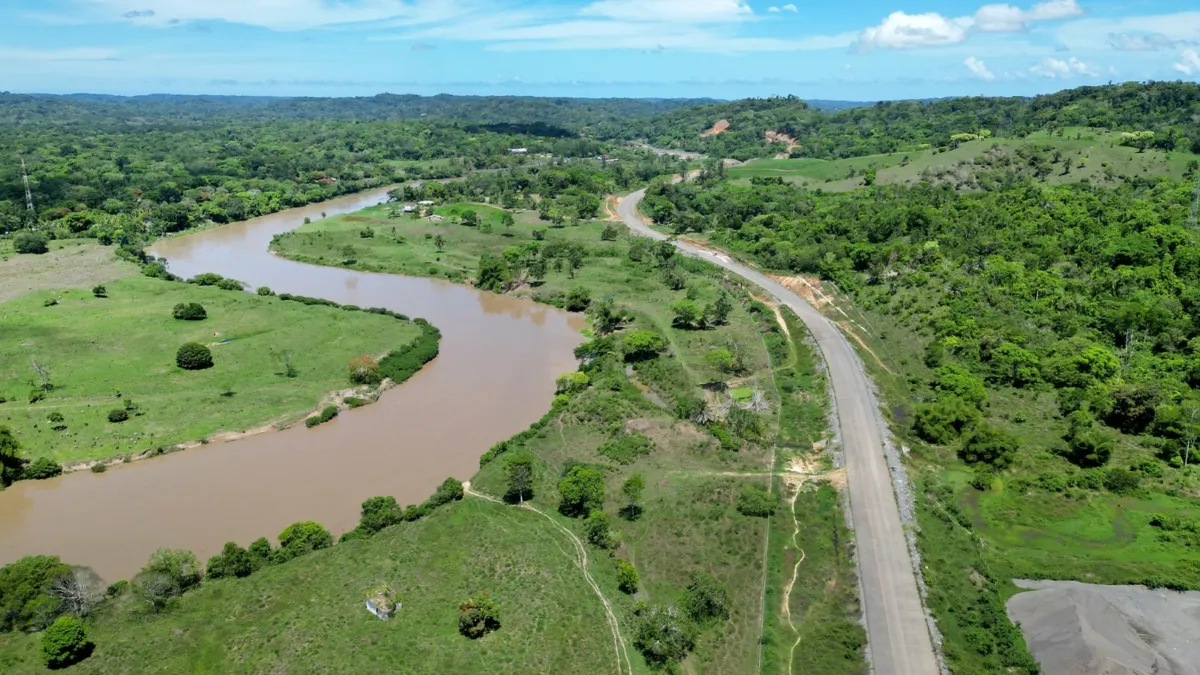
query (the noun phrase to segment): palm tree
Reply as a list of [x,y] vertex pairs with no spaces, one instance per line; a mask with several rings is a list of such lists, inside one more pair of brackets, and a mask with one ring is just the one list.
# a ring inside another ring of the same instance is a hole
[[435,246],[439,252],[444,248],[445,244],[445,239],[441,234],[437,234],[434,239]]

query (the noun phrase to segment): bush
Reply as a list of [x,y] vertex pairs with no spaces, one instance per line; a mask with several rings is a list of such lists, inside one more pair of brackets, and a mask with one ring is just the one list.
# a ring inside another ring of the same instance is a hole
[[1121,468],[1114,467],[1109,469],[1104,475],[1103,484],[1105,489],[1116,494],[1128,494],[1138,489],[1140,485],[1140,477],[1137,473]]
[[244,287],[243,283],[233,279],[226,278],[216,282],[216,287],[222,290],[233,291],[243,291]]
[[349,378],[352,384],[359,385],[374,385],[379,383],[382,379],[378,363],[373,359],[368,356],[359,356],[352,359],[349,364]]
[[24,471],[23,477],[28,480],[38,480],[51,478],[62,474],[63,470],[60,464],[46,457],[39,457],[26,467]]
[[584,522],[584,527],[587,539],[590,544],[602,549],[611,549],[614,545],[609,516],[600,510],[596,509],[590,512]]
[[958,453],[959,458],[968,464],[985,464],[997,469],[1004,469],[1009,466],[1018,447],[1018,443],[1016,439],[1005,431],[987,424],[979,424],[965,440]]
[[156,573],[165,575],[171,579],[181,592],[198,585],[202,578],[202,570],[199,560],[191,551],[184,549],[175,549],[161,548],[152,553],[142,573],[152,574]]
[[240,578],[248,576],[253,572],[254,566],[250,553],[233,542],[227,542],[224,546],[222,553],[210,558],[206,566],[206,574],[208,578],[215,579],[235,577]]
[[487,592],[481,592],[461,603],[458,609],[459,615],[459,632],[468,638],[477,639],[500,628],[500,609]]
[[653,331],[639,330],[628,333],[622,341],[622,351],[626,361],[640,361],[654,358],[667,348],[663,337]]
[[224,279],[222,276],[214,273],[204,273],[197,275],[187,282],[190,283],[202,286],[212,286],[216,285]]
[[690,576],[689,584],[682,593],[680,597],[680,605],[684,612],[694,621],[698,623],[704,623],[720,619],[728,619],[730,615],[726,589],[710,573],[703,571],[693,571]]
[[337,407],[332,405],[326,407],[317,415],[309,417],[304,421],[307,428],[311,428],[327,422],[333,419],[337,416],[339,411]]
[[618,558],[613,560],[617,575],[618,588],[624,593],[629,594],[635,594],[638,590],[639,576],[635,567],[630,563],[622,559]]
[[757,485],[749,485],[744,487],[739,494],[736,503],[737,510],[744,515],[755,517],[767,517],[773,514],[778,507],[778,496]]
[[181,346],[177,352],[176,358],[176,362],[179,367],[185,370],[200,370],[209,368],[214,365],[212,355],[209,348],[201,344],[193,342],[189,342]]
[[559,510],[562,514],[573,517],[587,514],[594,510],[602,508],[605,494],[604,485],[604,476],[599,470],[582,466],[573,466],[560,481],[558,486],[561,497]]
[[420,318],[415,321],[422,327],[422,334],[411,343],[403,349],[391,352],[378,362],[380,376],[389,379],[395,384],[399,384],[405,381],[438,355],[439,349],[440,331]]
[[115,409],[108,412],[107,418],[110,423],[120,423],[129,420],[129,413],[123,409]]
[[95,298],[107,298],[107,288],[103,285],[97,285],[92,288],[92,292]]
[[311,521],[301,521],[287,527],[279,534],[280,548],[272,552],[273,562],[284,562],[317,550],[332,546],[333,542],[332,536],[321,524]]
[[66,667],[81,661],[89,656],[94,646],[88,639],[86,627],[79,618],[64,616],[59,618],[42,634],[41,647],[44,660],[50,669],[57,669]]
[[266,286],[258,287],[256,292],[258,296],[268,297],[270,296],[274,296],[275,292],[270,288]]
[[987,393],[983,382],[964,367],[953,364],[948,364],[936,369],[935,374],[936,378],[933,384],[933,389],[943,396],[948,395],[956,397],[978,408],[984,408],[987,404]]
[[576,287],[569,291],[564,307],[567,311],[580,312],[588,308],[591,302],[590,291],[584,287]]
[[556,381],[556,393],[561,394],[575,394],[586,390],[589,385],[589,379],[587,374],[576,371],[577,372],[566,373],[558,377]]
[[16,234],[13,238],[13,244],[15,252],[21,254],[43,254],[48,252],[48,239],[44,234],[31,232],[23,232]]
[[349,409],[355,409],[367,405],[370,401],[356,397],[345,397],[343,401]]
[[205,309],[201,304],[194,302],[188,303],[180,303],[175,305],[173,309],[173,315],[175,319],[193,321],[203,320],[207,318],[207,314]]
[[654,446],[651,440],[643,434],[634,432],[622,435],[601,445],[596,452],[623,465],[631,464],[639,458],[653,452]]

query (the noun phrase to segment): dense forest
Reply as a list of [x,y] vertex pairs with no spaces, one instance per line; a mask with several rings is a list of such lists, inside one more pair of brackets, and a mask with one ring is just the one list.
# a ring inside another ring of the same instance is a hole
[[[1149,82],[1079,88],[1032,98],[963,97],[928,101],[894,101],[830,112],[819,110],[794,97],[754,99],[670,110],[649,120],[628,121],[620,137],[643,138],[652,144],[744,160],[784,152],[794,157],[843,158],[950,145],[955,135],[987,133],[997,136],[1022,137],[1036,130],[1069,127],[1092,127],[1131,132],[1153,132],[1151,143],[1160,149],[1200,151],[1200,84],[1178,82]],[[795,147],[766,141],[764,134],[767,130],[784,134],[795,140]],[[727,130],[717,134],[701,135],[721,119],[730,122]]]

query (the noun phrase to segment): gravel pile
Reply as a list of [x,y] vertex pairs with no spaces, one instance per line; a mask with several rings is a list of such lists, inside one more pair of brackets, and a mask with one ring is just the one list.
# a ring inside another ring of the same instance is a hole
[[1009,617],[1020,626],[1030,651],[1040,664],[1045,675],[1200,675],[1200,592],[1178,592],[1134,586],[1106,586],[1067,581],[1034,581],[1016,580],[1017,585],[1030,591],[1015,595],[1007,603]]

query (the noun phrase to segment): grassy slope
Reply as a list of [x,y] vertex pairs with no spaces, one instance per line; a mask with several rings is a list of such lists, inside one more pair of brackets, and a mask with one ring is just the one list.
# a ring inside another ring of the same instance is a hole
[[[1106,183],[1105,165],[1110,166],[1116,176],[1182,176],[1189,161],[1197,157],[1185,152],[1166,153],[1152,150],[1139,154],[1136,149],[1117,145],[1116,134],[1083,129],[1069,129],[1061,136],[1035,134],[1025,139],[998,138],[967,142],[952,150],[939,152],[935,149],[832,160],[809,159],[757,160],[729,170],[729,178],[738,183],[748,183],[751,177],[780,177],[787,181],[829,191],[848,191],[863,185],[861,172],[869,168],[877,169],[876,183],[884,184],[920,182],[922,171],[955,167],[976,158],[996,144],[1011,153],[1015,149],[1032,145],[1048,145],[1072,160],[1070,173],[1062,174],[1062,164],[1056,164],[1046,181],[1052,185],[1088,179],[1094,183]],[[848,178],[850,172],[859,172],[860,176]]]
[[[422,522],[397,526],[374,538],[338,547],[243,580],[211,583],[160,618],[138,617],[119,605],[96,621],[97,655],[77,669],[100,672],[126,669],[141,656],[163,651],[162,671],[239,672],[265,668],[272,658],[283,658],[284,670],[347,669],[403,664],[407,672],[460,672],[471,668],[491,672],[607,672],[613,670],[611,642],[598,601],[565,556],[571,544],[542,517],[469,497]],[[582,537],[582,525],[556,514],[558,473],[567,461],[586,461],[606,467],[607,503],[620,544],[614,554],[635,563],[642,578],[638,597],[654,603],[673,603],[694,568],[708,569],[728,588],[732,619],[704,631],[684,669],[692,673],[753,672],[758,661],[766,520],[740,515],[733,503],[747,480],[762,484],[771,453],[771,438],[735,453],[721,450],[710,435],[688,423],[679,422],[641,392],[646,388],[669,405],[677,395],[699,393],[698,384],[724,377],[703,361],[706,351],[735,339],[744,346],[749,373],[734,382],[760,386],[774,398],[762,320],[737,301],[728,325],[702,331],[672,328],[670,306],[685,293],[667,289],[652,269],[625,260],[626,242],[600,243],[597,225],[549,231],[589,242],[590,255],[574,280],[565,272],[551,272],[544,286],[521,292],[546,293],[583,284],[597,297],[609,296],[636,315],[631,327],[651,327],[666,335],[674,355],[638,367],[617,393],[593,389],[573,397],[567,408],[526,443],[540,466],[533,504]],[[823,435],[821,400],[810,349],[799,344],[787,366],[795,384],[785,392],[785,414],[803,418],[787,427],[792,442],[803,445]],[[501,631],[476,643],[457,636],[453,609],[470,591],[489,589],[500,598],[506,621]],[[632,642],[633,598],[619,593],[609,555],[590,548],[592,573],[613,605],[627,642]],[[655,452],[628,466],[617,465],[596,450],[618,428],[637,429],[653,439]],[[398,619],[384,625],[361,608],[360,590],[380,580],[393,582],[406,605]],[[617,518],[622,481],[636,471],[646,476],[645,514],[634,523]],[[710,266],[684,273],[703,304],[714,300],[723,281]],[[0,637],[0,664],[34,658],[31,642],[19,636]],[[504,491],[503,461],[485,466],[473,480],[473,489],[494,494]],[[819,532],[841,514],[832,503],[812,523]],[[512,242],[497,231],[478,245],[499,248]],[[822,585],[835,577],[814,565],[809,582]],[[644,672],[643,660],[629,646],[636,671]],[[447,240],[464,227],[446,224]],[[378,261],[401,266],[404,255]],[[785,574],[774,569],[771,583],[781,582]],[[776,661],[767,672],[784,672]]]
[[137,266],[114,257],[111,248],[101,246],[94,240],[58,240],[50,242],[50,252],[40,255],[14,254],[11,240],[0,239],[0,302],[11,300],[31,292],[61,288],[82,288],[136,274]]
[[[107,284],[109,298],[95,298],[89,290],[39,292],[3,304],[5,342],[0,343],[0,393],[10,399],[0,407],[0,424],[12,426],[28,457],[49,456],[61,462],[110,457],[204,438],[218,431],[239,431],[278,421],[294,421],[310,412],[328,391],[348,388],[347,362],[361,354],[378,356],[407,344],[420,333],[414,324],[382,316],[317,307],[241,293],[138,277]],[[173,360],[178,346],[190,340],[212,345],[215,367],[190,373],[177,368]],[[30,360],[36,359],[50,367],[55,388],[42,402],[31,405],[26,402],[35,376]],[[196,301],[207,307],[208,319],[196,322],[175,320],[170,313],[176,303]],[[143,414],[120,424],[110,424],[105,416],[128,400],[136,402]],[[300,375],[292,380],[281,375],[282,365],[271,356],[271,350],[290,350]],[[66,417],[66,432],[51,430],[46,416],[57,411]],[[60,298],[57,306],[43,307],[45,299]]]

